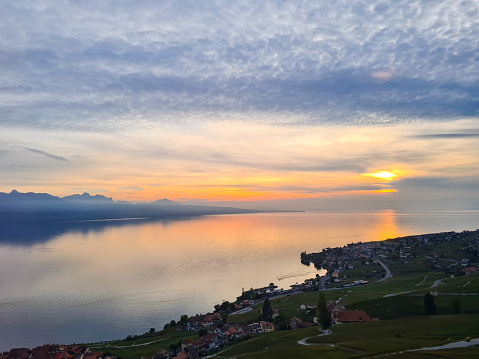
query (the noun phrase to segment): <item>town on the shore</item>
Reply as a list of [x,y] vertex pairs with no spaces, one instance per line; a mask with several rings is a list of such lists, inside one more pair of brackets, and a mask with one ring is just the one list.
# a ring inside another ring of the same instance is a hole
[[[440,252],[434,252],[427,256],[430,266],[451,275],[469,275],[477,272],[477,263],[472,263],[469,258],[477,258],[478,236],[471,237],[469,231],[408,236],[380,241],[348,244],[342,247],[326,248],[316,253],[301,253],[300,260],[305,265],[313,265],[318,269],[325,269],[326,275],[307,279],[303,283],[293,285],[288,289],[279,288],[272,283],[265,287],[243,291],[241,295],[233,302],[226,301],[214,306],[214,312],[201,315],[189,316],[183,315],[177,323],[174,319],[163,328],[189,332],[197,332],[199,339],[184,339],[176,344],[170,346],[169,350],[160,350],[151,359],[193,359],[209,355],[223,347],[237,343],[259,335],[277,330],[295,330],[316,325],[326,327],[320,320],[320,300],[316,303],[304,303],[300,305],[303,320],[294,315],[287,323],[281,316],[280,310],[271,307],[270,300],[305,292],[320,292],[368,284],[384,280],[392,276],[387,263],[399,260],[406,261],[414,256],[413,249],[467,239],[464,258],[458,259],[445,258]],[[0,359],[116,359],[108,353],[89,350],[89,345],[44,345],[33,349],[21,348],[13,349],[0,355]],[[326,305],[329,325],[353,322],[378,321],[378,318],[372,318],[362,310],[347,310],[339,302],[327,301]],[[235,317],[252,311],[253,307],[258,308],[262,305],[258,319],[251,321],[235,321]],[[357,272],[354,277],[348,275],[358,264],[361,268],[360,273],[365,277],[357,280]],[[124,341],[133,339],[129,335]],[[156,331],[151,327],[150,334]]]

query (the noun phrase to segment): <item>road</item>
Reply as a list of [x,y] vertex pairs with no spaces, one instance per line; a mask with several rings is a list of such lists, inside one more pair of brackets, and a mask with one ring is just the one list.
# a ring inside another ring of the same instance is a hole
[[434,260],[437,261],[445,261],[450,262],[456,264],[460,264],[463,262],[461,261],[451,259],[441,258],[435,258],[427,255],[423,256],[428,259]]
[[[386,273],[384,277],[374,282],[369,283],[364,285],[367,285],[383,281],[391,277],[392,273],[384,261],[378,258],[374,258],[382,267]],[[331,277],[327,275],[322,278],[319,291],[327,291],[344,289],[344,287],[330,288],[326,288],[325,283]],[[269,297],[270,300],[272,300],[287,296],[303,293],[302,291],[297,291],[293,292],[284,293],[276,296]],[[241,314],[246,313],[252,310],[252,307],[248,307],[239,310],[230,314],[230,315]],[[257,301],[250,301],[251,306],[264,302],[264,300]]]
[[391,277],[392,274],[390,270],[386,264],[385,263],[385,262],[380,259],[376,257],[377,258],[374,258],[383,268],[386,272],[385,276],[377,281],[375,282],[377,282],[383,281]]
[[408,350],[409,352],[416,351],[423,351],[428,350],[426,351],[435,350],[449,349],[458,348],[462,348],[479,344],[479,339],[473,339],[469,341],[462,341],[450,343],[441,346],[431,347],[426,347],[419,349]]

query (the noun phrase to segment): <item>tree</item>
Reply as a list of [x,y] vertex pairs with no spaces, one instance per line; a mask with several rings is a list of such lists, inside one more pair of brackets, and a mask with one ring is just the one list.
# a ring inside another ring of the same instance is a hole
[[179,324],[186,325],[188,322],[188,316],[186,315],[181,315],[180,320],[177,324]]
[[327,307],[326,300],[323,292],[320,292],[319,294],[317,308],[316,310],[319,324],[325,329],[329,327],[331,324],[331,316]]
[[224,301],[219,307],[220,310],[222,311],[226,311],[228,309],[230,305],[229,301]]
[[425,314],[428,315],[432,315],[436,314],[436,307],[434,302],[434,298],[428,291],[424,297],[424,302]]
[[201,329],[200,329],[198,333],[199,337],[206,335],[208,333],[207,330],[208,329],[203,328]]
[[270,318],[272,317],[273,313],[274,313],[269,300],[270,299],[266,298],[263,304],[262,313],[264,315]]
[[174,352],[176,356],[176,351],[178,348],[178,344],[172,343],[169,346],[170,350]]
[[155,333],[155,328],[151,327],[153,328],[150,328],[149,333],[151,334]]
[[170,327],[175,327],[176,325],[176,321],[175,320],[171,320],[170,323]]
[[451,302],[453,312],[456,314],[457,314],[461,313],[462,309],[461,303],[459,299],[460,298],[453,298]]

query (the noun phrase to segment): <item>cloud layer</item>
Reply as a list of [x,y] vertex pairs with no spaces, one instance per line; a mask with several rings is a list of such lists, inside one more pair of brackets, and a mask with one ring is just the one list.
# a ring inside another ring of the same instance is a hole
[[52,0],[0,4],[0,96],[1,126],[72,130],[102,131],[180,125],[200,125],[205,121],[240,121],[284,125],[352,124],[356,125],[387,124],[424,119],[444,120],[479,115],[479,26],[479,4],[474,1],[287,1],[239,1],[123,1],[81,2]]

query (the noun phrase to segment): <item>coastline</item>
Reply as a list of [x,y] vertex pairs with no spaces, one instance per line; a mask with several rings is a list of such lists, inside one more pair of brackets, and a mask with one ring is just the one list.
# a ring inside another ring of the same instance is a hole
[[[211,303],[215,303],[210,301],[209,304],[210,302],[209,306],[205,307],[205,310],[207,307],[207,310],[212,310],[213,308],[211,307]],[[299,264],[299,259],[297,256],[297,259],[296,259]],[[175,318],[177,316],[171,316],[171,318]],[[239,293],[237,292],[238,288],[236,288],[236,293]],[[106,337],[106,338],[103,339],[110,339],[111,337],[110,338]],[[120,337],[121,339],[121,336],[113,336],[116,337]],[[295,254],[298,255],[298,252]],[[263,283],[266,284],[268,283]],[[120,228],[122,228],[121,226]],[[276,284],[278,284],[277,282]]]

